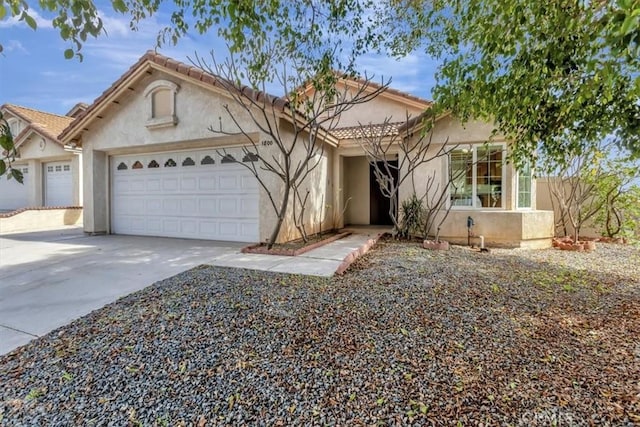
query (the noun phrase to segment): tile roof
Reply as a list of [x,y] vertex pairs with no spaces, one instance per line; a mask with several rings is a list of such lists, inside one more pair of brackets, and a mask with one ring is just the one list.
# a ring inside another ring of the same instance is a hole
[[339,128],[331,130],[331,134],[340,140],[347,139],[353,139],[367,137],[378,137],[398,135],[400,126],[404,124],[404,122],[396,122],[392,123],[373,124],[358,126],[354,126]]
[[[416,102],[420,103],[425,104],[425,107],[429,107],[433,105],[433,101],[428,100],[400,90],[389,87],[383,92],[385,93],[397,96]],[[368,81],[364,79],[360,78],[353,78],[353,80],[361,84],[366,83],[373,88],[379,88],[383,86],[371,80]]]
[[29,129],[33,129],[54,141],[61,144],[57,136],[74,121],[74,117],[63,116],[45,112],[26,107],[10,104],[4,104],[1,109],[8,111],[29,124],[19,135],[14,136],[15,141],[17,141],[28,132]]
[[[234,86],[234,84],[215,75],[206,72],[198,68],[173,59],[160,54],[150,49],[118,79],[98,97],[94,101],[86,110],[77,116],[77,121],[62,131],[59,137],[63,139],[70,136],[84,119],[89,116],[100,107],[102,102],[120,89],[121,85],[142,68],[150,64],[154,64],[170,71],[176,72],[190,78],[215,87],[216,86],[226,90],[229,85]],[[261,102],[265,99],[273,104],[278,110],[284,110],[288,102],[285,98],[279,97],[262,92],[254,90],[247,86],[235,87],[240,92],[247,97]]]

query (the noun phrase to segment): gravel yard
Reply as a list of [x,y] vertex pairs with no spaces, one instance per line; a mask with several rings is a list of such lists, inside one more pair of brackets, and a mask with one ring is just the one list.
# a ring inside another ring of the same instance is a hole
[[556,425],[563,426],[640,424],[640,250],[630,246],[600,244],[595,252],[496,250],[484,255],[459,247],[447,252],[430,252],[408,243],[380,242],[371,252],[359,259],[343,277],[325,279],[200,266],[122,299],[5,356],[0,357],[0,424],[13,426],[86,425],[202,426],[221,425]]

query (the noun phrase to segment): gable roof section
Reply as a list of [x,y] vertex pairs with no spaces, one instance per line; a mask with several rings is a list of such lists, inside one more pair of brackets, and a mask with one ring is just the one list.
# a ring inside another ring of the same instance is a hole
[[[379,95],[390,98],[416,108],[427,109],[433,105],[432,101],[389,87],[388,87]],[[332,72],[338,77],[338,81],[340,81],[347,85],[366,85],[370,90],[374,91],[382,88],[382,84],[377,83],[373,81],[358,77],[352,77],[342,74],[337,71]],[[307,93],[313,89],[313,85],[309,83],[300,88],[301,93]]]
[[[149,50],[117,80],[88,106],[85,111],[78,115],[76,121],[61,132],[59,138],[66,143],[78,138],[78,134],[97,118],[102,111],[124,91],[143,74],[150,69],[155,69],[167,72],[174,75],[178,75],[184,79],[195,81],[204,86],[224,91],[230,83],[219,77],[197,68]],[[236,88],[246,97],[260,101],[265,100],[270,103],[278,110],[283,111],[287,105],[287,100],[283,98],[274,96],[263,92],[256,91],[246,86]]]
[[21,131],[19,135],[15,135],[14,138],[16,145],[20,145],[21,141],[30,131],[34,131],[47,138],[63,146],[61,141],[58,139],[58,135],[74,121],[74,117],[63,116],[45,112],[26,107],[9,104],[4,104],[0,109],[7,111],[27,123],[27,126]]

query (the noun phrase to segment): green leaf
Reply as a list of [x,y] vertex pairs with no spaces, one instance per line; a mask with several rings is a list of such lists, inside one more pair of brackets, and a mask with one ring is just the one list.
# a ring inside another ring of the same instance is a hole
[[23,174],[20,170],[12,168],[11,171],[11,176],[17,181],[21,184],[23,183]]
[[6,164],[4,160],[0,160],[0,177],[4,175],[6,172]]
[[0,147],[4,150],[10,152],[14,149],[14,145],[13,140],[10,134],[6,133],[2,133],[4,134],[0,134]]
[[34,18],[29,15],[25,12],[23,12],[22,17],[27,24],[31,29],[36,30],[37,28],[37,24]]
[[114,10],[121,13],[124,13],[128,11],[128,9],[124,1],[122,0],[113,0],[112,3]]
[[64,55],[65,59],[72,59],[74,55],[74,51],[73,50],[69,48],[64,51]]
[[5,4],[0,4],[0,20],[2,20],[6,15],[6,9],[4,5]]

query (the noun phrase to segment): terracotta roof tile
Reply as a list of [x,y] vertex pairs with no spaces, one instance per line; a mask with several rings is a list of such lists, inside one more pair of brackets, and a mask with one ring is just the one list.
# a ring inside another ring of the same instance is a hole
[[398,135],[399,131],[399,127],[405,122],[394,122],[396,123],[377,124],[345,127],[332,130],[331,134],[340,140],[349,139],[354,139],[366,137],[372,137],[391,136]]
[[[220,84],[221,78],[184,63],[167,57],[150,50],[148,51],[118,79],[98,97],[94,101],[83,113],[78,116],[78,120],[73,124],[69,126],[60,133],[59,138],[63,139],[76,131],[79,124],[84,118],[92,114],[101,104],[104,100],[117,91],[124,82],[139,69],[144,66],[147,62],[151,62],[170,70],[210,85],[215,86],[223,86]],[[266,96],[269,101],[277,108],[282,110],[286,107],[287,103],[286,99],[256,91],[250,88],[237,88],[242,91],[248,97],[255,99]]]
[[0,108],[9,111],[29,124],[20,134],[15,136],[16,141],[22,137],[30,128],[35,130],[57,143],[61,143],[57,136],[76,119],[72,117],[59,115],[41,111],[26,107],[10,104],[5,104]]

